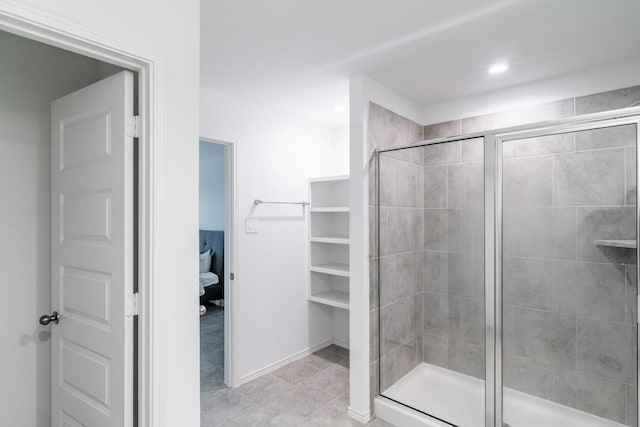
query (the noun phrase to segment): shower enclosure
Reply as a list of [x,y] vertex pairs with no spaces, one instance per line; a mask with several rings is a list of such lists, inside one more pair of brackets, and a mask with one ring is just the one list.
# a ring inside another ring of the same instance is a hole
[[639,108],[587,115],[566,120],[421,142],[408,146],[379,149],[375,153],[378,284],[378,314],[379,399],[423,413],[425,425],[540,427],[637,426],[638,393],[637,271],[638,211],[636,193]]

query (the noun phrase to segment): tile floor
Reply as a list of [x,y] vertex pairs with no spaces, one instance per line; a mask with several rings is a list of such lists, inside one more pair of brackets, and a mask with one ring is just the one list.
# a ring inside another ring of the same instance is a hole
[[[285,427],[289,426],[304,427],[349,427],[362,426],[347,416],[348,394],[349,355],[347,350],[334,345],[327,347],[234,389],[227,387],[223,381],[223,336],[223,308],[210,305],[206,314],[201,319],[201,427],[208,427],[265,427],[270,426]],[[375,420],[369,425],[373,427],[393,427],[380,420]]]
[[207,313],[200,318],[200,361],[201,393],[218,391],[228,388],[224,383],[224,308],[211,304],[207,304]]

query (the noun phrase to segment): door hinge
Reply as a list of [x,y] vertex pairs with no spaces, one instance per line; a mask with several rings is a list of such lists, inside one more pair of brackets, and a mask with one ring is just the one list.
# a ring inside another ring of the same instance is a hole
[[639,323],[640,325],[640,295],[637,295],[637,309],[636,307],[637,323]]
[[125,314],[127,317],[131,317],[139,315],[139,293],[136,292],[127,296],[125,304]]
[[127,124],[127,136],[135,138],[139,138],[140,136],[140,117],[138,116],[131,116]]

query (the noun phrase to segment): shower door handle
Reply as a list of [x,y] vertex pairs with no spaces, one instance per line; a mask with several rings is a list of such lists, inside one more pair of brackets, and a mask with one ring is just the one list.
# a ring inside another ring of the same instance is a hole
[[55,322],[55,324],[59,324],[59,314],[57,311],[53,311],[51,315],[44,315],[39,318],[39,322],[40,324],[45,326],[52,322]]

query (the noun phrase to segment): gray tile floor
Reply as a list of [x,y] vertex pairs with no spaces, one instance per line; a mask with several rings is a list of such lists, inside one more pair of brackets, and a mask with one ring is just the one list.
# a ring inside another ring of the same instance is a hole
[[224,383],[224,308],[211,304],[207,306],[207,313],[200,318],[200,358],[201,393],[207,392],[219,391],[227,387]]
[[[201,318],[201,427],[223,426],[236,427],[264,426],[293,427],[349,427],[362,426],[347,416],[348,397],[349,357],[348,350],[334,345],[327,347],[234,389],[227,387],[223,381],[224,365],[223,338],[224,340],[223,308],[209,305],[206,315]],[[393,427],[380,420],[375,420],[369,425],[373,427]]]

